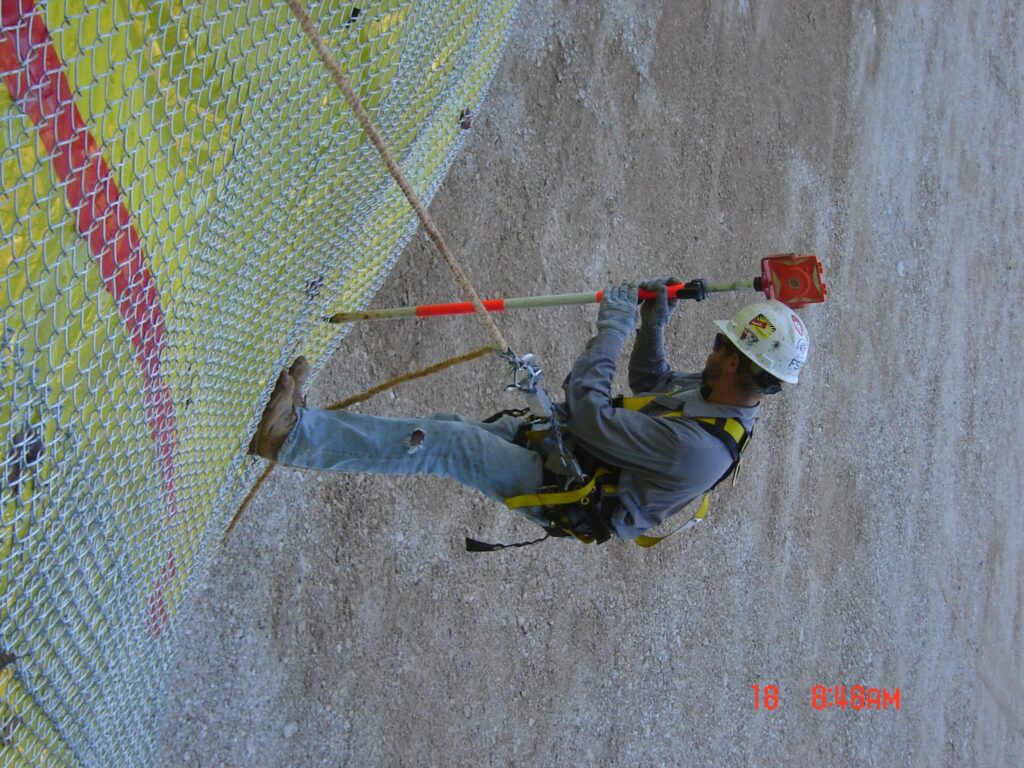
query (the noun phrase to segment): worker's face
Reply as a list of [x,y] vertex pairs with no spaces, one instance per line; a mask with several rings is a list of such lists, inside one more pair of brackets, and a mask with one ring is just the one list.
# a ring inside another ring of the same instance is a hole
[[725,376],[733,372],[738,362],[738,352],[724,335],[719,332],[714,339],[712,352],[708,355],[704,368],[701,373],[702,383],[706,386],[712,387]]

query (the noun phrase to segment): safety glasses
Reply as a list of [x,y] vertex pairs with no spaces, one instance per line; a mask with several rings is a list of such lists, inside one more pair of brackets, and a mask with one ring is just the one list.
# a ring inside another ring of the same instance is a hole
[[730,352],[735,351],[735,348],[729,339],[723,333],[717,333],[713,342],[713,351],[717,352],[724,347]]

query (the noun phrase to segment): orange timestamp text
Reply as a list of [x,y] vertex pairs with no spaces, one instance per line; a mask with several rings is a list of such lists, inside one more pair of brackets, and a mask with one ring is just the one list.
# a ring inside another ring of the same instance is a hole
[[[899,710],[901,704],[899,687],[893,689],[853,685],[838,684],[834,685],[813,685],[810,690],[810,703],[813,710],[821,711],[835,708],[844,710],[848,708],[855,711],[868,710]],[[754,695],[754,708],[772,711],[778,708],[781,702],[779,687],[775,685],[751,685]]]

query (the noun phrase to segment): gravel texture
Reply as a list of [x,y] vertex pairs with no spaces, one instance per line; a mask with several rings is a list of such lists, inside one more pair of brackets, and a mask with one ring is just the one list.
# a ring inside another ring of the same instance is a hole
[[[826,264],[830,301],[802,312],[815,344],[800,384],[767,402],[737,487],[718,489],[709,522],[650,551],[620,541],[597,548],[566,541],[483,556],[463,552],[464,535],[502,541],[532,537],[535,529],[482,497],[445,480],[333,476],[278,468],[219,554],[187,618],[162,741],[162,766],[734,766],[781,765],[1018,766],[1024,764],[1024,568],[1021,513],[1022,380],[1024,149],[1020,139],[1024,25],[1014,0],[891,2],[650,2],[524,0],[507,52],[471,137],[431,209],[482,294],[490,296],[580,291],[663,274],[724,280],[754,276],[761,256],[784,251],[817,252]],[[477,320],[466,318],[358,326],[312,386],[310,404],[328,404],[382,379],[488,343]],[[364,412],[401,416],[450,410],[480,416],[520,403],[502,391],[504,366],[488,358],[361,405]],[[512,313],[498,321],[512,346],[538,355],[555,390],[594,327],[595,308]],[[374,306],[459,299],[452,279],[423,237],[415,237]],[[669,331],[669,353],[678,368],[700,367],[713,334],[712,320],[729,316],[747,297],[733,295],[681,306]],[[812,709],[812,685],[899,688],[900,710]],[[755,708],[752,685],[779,687],[777,709]]]

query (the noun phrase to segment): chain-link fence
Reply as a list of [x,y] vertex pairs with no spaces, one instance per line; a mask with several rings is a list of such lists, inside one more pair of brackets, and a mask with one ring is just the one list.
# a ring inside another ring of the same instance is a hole
[[[367,305],[417,223],[284,2],[270,0],[0,0],[0,159],[3,185],[0,200],[0,332],[2,512],[0,558],[0,764],[7,765],[143,765],[151,762],[181,609],[260,466],[244,451],[278,369],[300,352],[319,362],[339,343],[345,329],[323,323],[324,315]],[[434,195],[492,75],[514,13],[515,0],[326,0],[309,10],[416,191],[426,201]]]

